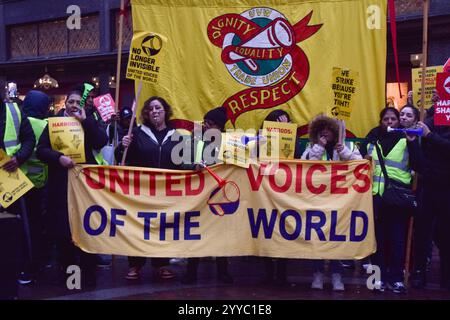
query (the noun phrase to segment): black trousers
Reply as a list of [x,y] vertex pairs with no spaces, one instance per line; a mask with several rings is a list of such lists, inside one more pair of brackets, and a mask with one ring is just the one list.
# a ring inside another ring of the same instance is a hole
[[[130,257],[132,256],[128,257],[129,267],[136,267],[140,268],[144,266],[146,261],[146,257]],[[151,265],[156,268],[165,266],[169,265],[169,258],[151,258]]]
[[18,218],[0,218],[0,252],[1,256],[0,261],[0,300],[9,300],[16,299],[18,295],[18,283],[17,283],[19,272],[19,268],[22,262],[22,248],[23,244],[22,233],[22,221]]
[[[187,275],[190,277],[196,278],[197,276],[197,272],[200,260],[200,258],[188,258],[187,271]],[[219,275],[228,273],[228,258],[226,257],[216,257],[217,274]]]
[[433,237],[433,231],[436,232],[435,240],[439,250],[440,262],[441,285],[445,287],[450,288],[450,193],[450,186],[439,186],[432,184],[423,183],[420,190],[418,202],[419,206],[417,215],[415,219],[414,248],[413,247],[414,259],[414,269],[417,270],[425,271],[430,242]]
[[380,196],[376,195],[373,199],[375,226],[375,231],[377,246],[377,251],[372,257],[372,263],[379,266],[381,271],[381,277],[382,281],[397,282],[403,282],[404,278],[403,271],[405,259],[406,234],[407,224],[410,213],[399,208],[386,204]]

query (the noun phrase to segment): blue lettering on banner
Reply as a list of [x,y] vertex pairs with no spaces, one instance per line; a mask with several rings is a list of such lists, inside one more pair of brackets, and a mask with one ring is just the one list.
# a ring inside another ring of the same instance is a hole
[[138,212],[138,217],[140,218],[144,218],[144,238],[145,240],[149,240],[150,238],[150,227],[151,225],[150,220],[157,217],[157,213],[155,212]]
[[191,218],[200,216],[200,211],[191,211],[185,213],[184,230],[184,240],[201,240],[201,236],[198,234],[191,234],[191,228],[198,228],[200,224],[198,223],[200,222],[195,222],[191,221]]
[[258,238],[259,231],[262,223],[265,239],[271,239],[273,232],[275,224],[277,214],[277,210],[273,208],[270,219],[270,222],[267,221],[266,209],[259,209],[257,216],[255,221],[254,213],[252,208],[247,208],[249,220],[252,236],[254,238]]
[[338,235],[336,234],[337,220],[337,212],[338,211],[334,210],[332,211],[331,212],[331,218],[330,237],[330,241],[333,241],[342,242],[346,241],[346,236],[344,235]]
[[[367,235],[369,222],[368,217],[366,213],[362,211],[353,211],[351,212],[350,233],[350,241],[356,242],[360,242],[364,240],[365,239]],[[362,231],[360,235],[356,235],[356,219],[358,218],[362,219],[363,223],[363,226]]]
[[[320,241],[326,241],[326,238],[322,230],[322,228],[325,224],[326,220],[326,216],[324,212],[316,210],[308,210],[310,211],[306,211],[306,223],[305,240],[311,240],[311,233],[312,229],[314,229],[319,237]],[[317,217],[319,218],[319,222],[313,222],[313,217]]]
[[115,237],[116,233],[117,226],[124,226],[124,221],[117,218],[118,215],[125,216],[127,212],[125,211],[127,210],[111,208],[111,220],[110,237]]
[[[281,214],[280,219],[279,225],[280,233],[285,240],[294,240],[299,237],[301,230],[302,223],[300,214],[297,211],[293,210],[286,210]],[[293,233],[289,234],[286,228],[286,220],[288,216],[292,216],[295,220],[295,229]]]
[[174,216],[174,222],[172,223],[167,222],[166,219],[167,214],[164,212],[161,213],[160,222],[160,240],[166,240],[166,229],[173,228],[173,240],[179,240],[179,231],[180,217],[180,213],[175,211]]
[[[103,207],[102,207],[98,205],[93,205],[87,209],[83,219],[83,226],[85,230],[89,235],[96,236],[102,234],[105,229],[107,225],[107,214]],[[100,214],[101,222],[98,228],[96,229],[92,229],[90,225],[90,219],[92,214],[97,212]]]

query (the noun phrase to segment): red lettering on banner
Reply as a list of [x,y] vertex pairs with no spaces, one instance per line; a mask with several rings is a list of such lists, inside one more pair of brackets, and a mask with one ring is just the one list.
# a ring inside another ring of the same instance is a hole
[[172,177],[177,176],[178,176],[178,174],[166,173],[165,178],[166,176],[166,195],[169,196],[182,196],[182,191],[180,190],[174,190],[172,189],[172,185],[176,185],[181,183],[181,179],[175,179]]
[[[199,173],[190,174],[186,175],[185,183],[186,185],[186,195],[188,196],[192,196],[200,194],[203,191],[205,183],[204,174],[201,172],[197,172]],[[193,189],[192,184],[192,177],[194,175],[198,175],[199,185],[197,189]]]
[[[287,191],[290,187],[292,183],[292,173],[290,168],[287,164],[283,163],[279,163],[278,166],[277,174],[271,174],[269,177],[269,182],[272,190],[276,192],[283,193]],[[285,179],[284,183],[280,186],[277,185],[276,181],[276,177],[281,177],[280,170],[283,170],[285,173]]]
[[134,183],[134,195],[139,196],[140,194],[140,171],[134,171],[134,175],[133,179]]
[[117,192],[116,191],[116,184],[117,182],[119,186],[122,191],[123,194],[128,195],[129,193],[130,180],[129,179],[129,171],[127,170],[120,170],[123,174],[123,178],[119,176],[119,173],[117,169],[109,169],[109,179],[110,191],[113,193]]
[[260,172],[264,171],[267,165],[265,164],[261,164],[258,170],[257,178],[255,178],[255,176],[253,172],[252,166],[251,165],[248,169],[247,167],[247,175],[249,179],[250,185],[252,189],[252,191],[258,191],[260,187],[262,182],[263,176]]
[[347,194],[348,192],[348,188],[337,187],[337,183],[340,182],[346,182],[346,175],[340,175],[339,176],[338,171],[347,171],[348,169],[348,165],[342,164],[332,164],[331,167],[331,194]]
[[362,186],[355,184],[352,187],[355,191],[359,193],[363,193],[367,192],[370,188],[371,184],[370,183],[370,177],[368,173],[370,173],[370,165],[368,164],[361,164],[356,167],[353,173],[357,180],[364,182]]
[[297,193],[301,193],[302,191],[302,177],[303,167],[301,164],[297,164],[296,167],[295,185],[295,192]]
[[87,185],[94,190],[101,189],[105,188],[105,175],[104,168],[97,168],[98,177],[98,181],[95,181],[95,180],[91,178],[91,169],[85,168],[83,169],[84,177],[85,175]]
[[141,173],[149,176],[149,196],[155,196],[156,192],[156,175],[158,175],[161,173],[153,172],[143,172]]
[[306,184],[307,188],[310,192],[315,194],[319,194],[323,193],[326,189],[326,185],[325,184],[321,184],[317,187],[313,185],[313,175],[315,171],[325,172],[327,171],[325,166],[320,164],[315,164],[317,165],[312,165],[308,170],[306,176]]

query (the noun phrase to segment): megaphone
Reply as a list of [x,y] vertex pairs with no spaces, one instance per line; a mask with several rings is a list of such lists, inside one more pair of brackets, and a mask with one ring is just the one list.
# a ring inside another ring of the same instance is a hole
[[[282,18],[278,18],[274,20],[256,35],[244,43],[240,45],[240,47],[255,48],[267,48],[265,49],[284,47],[290,47],[295,44],[294,39],[294,32],[289,24]],[[242,56],[234,52],[229,52],[229,58],[235,62],[243,61],[252,71],[257,72],[259,67],[253,59]]]
[[423,128],[419,127],[420,128],[412,128],[414,129],[407,128],[409,129],[403,128],[394,128],[388,127],[387,130],[387,132],[403,132],[410,135],[422,136],[423,134]]
[[241,137],[241,141],[243,145],[247,145],[249,142],[254,141],[260,141],[258,140],[264,141],[266,140],[264,136],[245,136],[245,135]]

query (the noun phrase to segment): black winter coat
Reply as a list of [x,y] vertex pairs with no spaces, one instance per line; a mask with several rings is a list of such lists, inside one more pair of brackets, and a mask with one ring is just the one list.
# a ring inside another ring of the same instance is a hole
[[[126,164],[131,166],[157,168],[168,169],[181,169],[181,165],[175,164],[171,157],[172,149],[180,142],[171,140],[172,136],[176,131],[170,127],[169,130],[161,144],[160,144],[150,128],[143,125],[139,126],[134,128],[132,132],[133,136],[132,142],[127,150]],[[116,160],[120,163],[124,148],[122,144],[119,144],[115,151]]]
[[[47,164],[49,169],[48,186],[48,209],[50,218],[53,223],[49,226],[52,234],[60,239],[70,239],[70,231],[68,217],[67,192],[68,176],[68,169],[61,166],[59,162],[59,157],[64,154],[52,149],[49,137],[49,131],[47,126],[40,137],[36,152],[38,159]],[[88,115],[86,119],[81,123],[84,130],[85,137],[85,153],[86,163],[91,164],[96,164],[92,150],[100,150],[107,142],[107,134],[97,125],[95,120],[92,115]],[[57,116],[63,116],[60,111]]]
[[425,124],[430,128],[431,132],[428,136],[422,139],[422,148],[425,162],[424,166],[423,179],[424,183],[430,184],[435,186],[450,187],[450,127],[446,126],[434,126],[434,118],[431,116],[425,120]]

